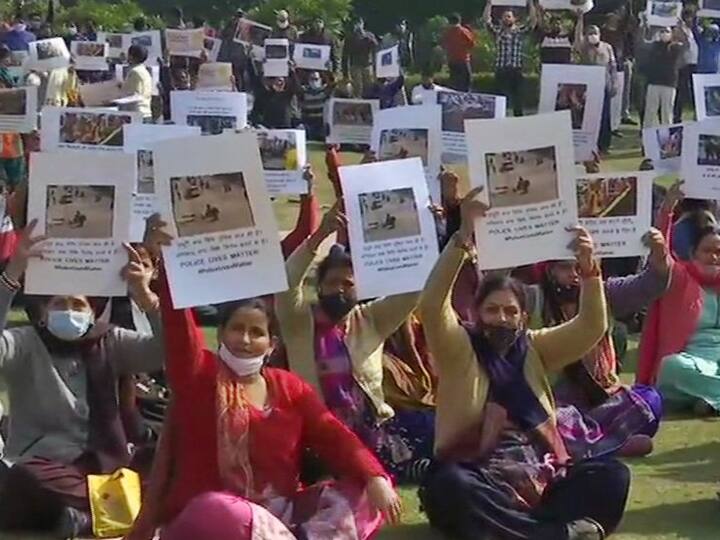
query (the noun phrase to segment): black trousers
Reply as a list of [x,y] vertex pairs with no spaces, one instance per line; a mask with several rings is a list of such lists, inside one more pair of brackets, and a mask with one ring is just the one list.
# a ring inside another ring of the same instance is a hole
[[694,95],[692,81],[692,76],[696,71],[697,66],[693,63],[680,68],[678,75],[678,82],[676,96],[674,104],[673,117],[673,122],[676,123],[682,122],[682,118],[683,110],[690,104],[694,106]]
[[496,86],[498,92],[506,97],[508,101],[508,108],[512,107],[514,117],[523,116],[523,98],[524,76],[521,68],[508,67],[504,68],[497,68],[495,74]]
[[471,85],[471,67],[469,62],[449,62],[448,65],[450,78],[449,85],[452,89],[463,92],[469,92]]
[[530,514],[513,508],[508,494],[489,483],[482,467],[475,464],[435,463],[429,472],[420,491],[420,498],[431,525],[450,537],[464,540],[476,539],[489,532],[503,539],[522,540],[567,540],[567,523],[578,519],[589,518],[602,525],[608,535],[616,529],[624,513],[630,484],[630,471],[624,464],[614,459],[583,461],[568,470],[567,475],[547,488],[538,507]]
[[612,139],[611,118],[611,98],[606,89],[604,97],[598,140],[598,150],[602,152],[608,151],[610,147]]

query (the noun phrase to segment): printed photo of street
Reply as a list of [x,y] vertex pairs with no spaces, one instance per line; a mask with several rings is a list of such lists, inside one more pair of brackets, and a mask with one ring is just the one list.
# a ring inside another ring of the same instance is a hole
[[496,208],[544,203],[559,198],[559,191],[555,147],[551,146],[520,151],[510,151],[485,154],[485,160],[491,207]]
[[92,239],[113,238],[113,222],[115,186],[105,186],[49,185],[46,189],[46,235],[50,238]]
[[397,189],[359,194],[359,200],[364,238],[365,243],[390,240],[420,235],[421,231],[417,206],[412,188]]

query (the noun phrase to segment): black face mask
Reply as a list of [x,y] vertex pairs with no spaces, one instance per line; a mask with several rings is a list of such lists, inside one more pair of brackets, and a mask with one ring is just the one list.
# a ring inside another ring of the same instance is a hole
[[580,289],[579,285],[561,285],[553,280],[553,289],[556,299],[560,304],[577,303],[579,300]]
[[333,293],[335,294],[319,295],[319,305],[332,321],[337,322],[341,320],[354,308],[357,303],[356,300],[348,298],[343,293]]
[[498,325],[482,325],[482,332],[485,339],[498,354],[503,355],[507,353],[517,340],[522,333],[522,329]]

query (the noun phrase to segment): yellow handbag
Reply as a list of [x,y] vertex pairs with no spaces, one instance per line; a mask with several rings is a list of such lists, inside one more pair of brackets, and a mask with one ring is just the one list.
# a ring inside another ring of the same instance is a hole
[[96,537],[102,538],[119,537],[123,536],[130,531],[141,507],[141,483],[139,475],[130,469],[123,468],[110,475],[88,475],[88,482],[89,498],[92,516],[93,531]]

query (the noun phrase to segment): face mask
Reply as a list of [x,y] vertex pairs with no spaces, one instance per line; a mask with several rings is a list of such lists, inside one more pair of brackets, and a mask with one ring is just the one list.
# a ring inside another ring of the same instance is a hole
[[555,295],[557,299],[560,303],[577,303],[579,299],[580,288],[579,285],[561,285],[553,280],[553,286]]
[[78,31],[76,27],[71,27],[68,29],[68,33],[72,36],[73,36],[77,35]]
[[247,377],[259,373],[264,365],[267,354],[250,358],[240,358],[232,354],[228,348],[223,344],[221,344],[218,353],[219,358],[239,377]]
[[286,21],[279,21],[277,22],[278,28],[283,29],[285,29],[289,27],[289,21],[285,20]]
[[671,34],[663,32],[659,34],[659,40],[664,43],[667,43],[671,41]]
[[483,325],[482,331],[485,338],[495,351],[501,354],[505,354],[513,345],[521,334],[522,330],[518,328],[513,328],[505,326],[495,325]]
[[594,45],[598,45],[600,42],[600,36],[596,34],[591,34],[587,36],[587,40],[589,44]]
[[348,298],[339,292],[334,294],[326,295],[319,295],[319,305],[332,321],[336,322],[341,320],[356,306],[356,301]]
[[89,312],[84,311],[62,310],[53,310],[48,312],[47,323],[47,328],[49,332],[59,339],[66,341],[74,341],[79,339],[87,333],[94,321],[93,315]]

